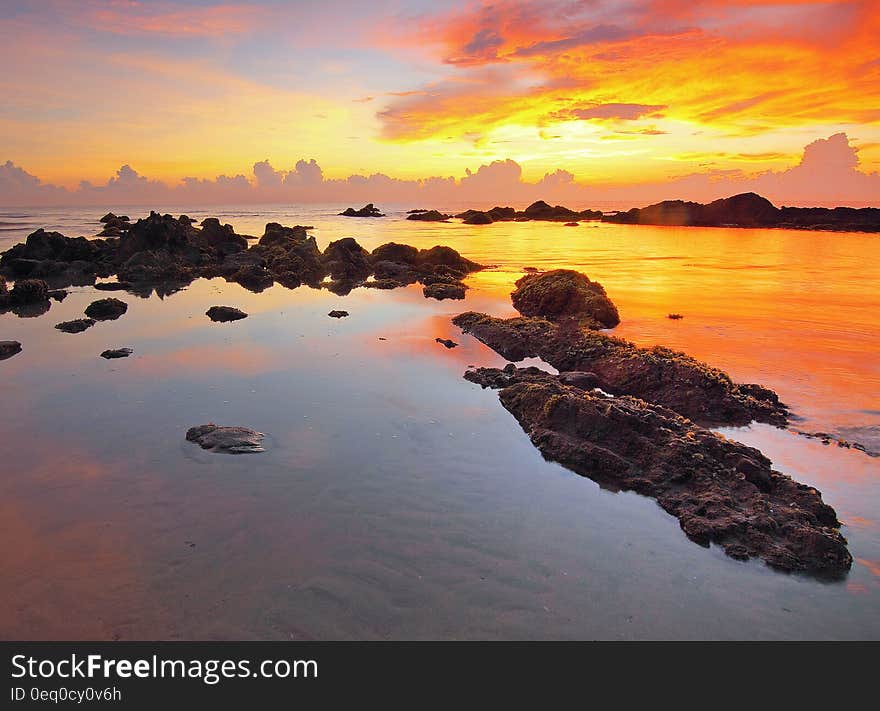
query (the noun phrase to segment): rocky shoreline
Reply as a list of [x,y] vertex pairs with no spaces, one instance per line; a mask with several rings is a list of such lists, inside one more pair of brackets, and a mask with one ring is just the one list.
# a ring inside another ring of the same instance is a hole
[[722,371],[681,353],[658,347],[646,349],[595,330],[603,325],[598,316],[608,314],[607,296],[599,284],[573,272],[560,270],[520,278],[512,295],[513,305],[526,316],[503,319],[469,311],[452,318],[454,323],[511,362],[537,356],[560,372],[556,375],[534,367],[470,368],[463,377],[486,388],[498,389],[501,404],[512,413],[542,455],[612,490],[631,490],[656,499],[660,506],[678,519],[686,535],[699,544],[718,543],[730,557],[743,560],[757,556],[776,569],[833,578],[843,577],[853,564],[834,509],[823,502],[820,492],[772,469],[770,461],[757,450],[714,434],[708,427],[763,422],[783,427],[788,423],[789,411],[774,392],[757,384],[738,384]]
[[[842,577],[853,563],[836,514],[816,490],[773,470],[761,452],[713,433],[709,427],[744,425],[756,421],[786,427],[790,412],[773,391],[756,384],[736,383],[728,374],[687,355],[663,347],[643,348],[603,332],[621,322],[619,312],[601,284],[574,270],[530,271],[517,281],[510,299],[521,316],[505,319],[470,311],[455,316],[451,322],[512,362],[535,356],[560,371],[558,376],[535,368],[475,368],[465,373],[466,380],[499,390],[499,397],[544,456],[608,487],[648,495],[679,520],[688,537],[701,544],[718,543],[734,559],[761,558],[775,568],[830,577]],[[420,283],[426,298],[464,299],[466,275],[484,268],[446,245],[423,249],[390,241],[368,252],[352,237],[335,240],[322,253],[306,227],[269,223],[258,241],[210,217],[196,227],[191,217],[151,214],[135,222],[108,213],[102,220],[106,236],[91,240],[38,230],[0,256],[0,309],[30,309],[18,315],[39,315],[67,294],[60,286],[93,284],[106,290],[169,293],[199,278],[221,277],[258,293],[277,283],[289,289],[305,285],[343,295],[358,287],[388,289]],[[261,452],[261,432],[210,424],[189,430],[187,438],[212,451]],[[57,329],[74,334],[125,314],[128,305],[113,297],[92,301],[82,318],[58,324]],[[239,321],[248,315],[234,307],[214,306],[206,314],[213,321]],[[102,352],[106,359],[127,358],[132,349],[120,348]],[[10,357],[22,350],[18,342],[4,342],[2,357]],[[569,216],[550,206],[541,219]],[[450,339],[434,339],[449,350],[459,345]],[[500,208],[503,219],[519,219],[506,208]],[[334,309],[327,316],[341,319],[349,313]],[[380,216],[371,204],[362,216]],[[96,279],[115,276],[118,281],[96,284]],[[3,275],[16,279],[9,290]],[[433,215],[422,209],[411,215]]]

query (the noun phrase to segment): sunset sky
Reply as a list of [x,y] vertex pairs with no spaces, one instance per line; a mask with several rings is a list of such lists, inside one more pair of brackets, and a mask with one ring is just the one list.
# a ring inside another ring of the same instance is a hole
[[0,1],[0,83],[4,97],[0,111],[0,186],[34,181],[75,190],[82,180],[101,186],[122,167],[173,187],[186,177],[212,180],[221,175],[258,183],[261,160],[282,178],[302,159],[329,180],[378,173],[409,180],[438,176],[459,178],[495,161],[515,161],[523,181],[534,183],[558,171],[578,184],[621,187],[653,184],[696,174],[722,179],[789,170],[800,163],[806,145],[843,133],[853,158],[840,154],[848,172],[871,173],[880,170],[880,4],[874,0],[819,2],[811,0],[628,0],[462,2],[451,0],[325,0],[321,2],[258,2],[90,0]]

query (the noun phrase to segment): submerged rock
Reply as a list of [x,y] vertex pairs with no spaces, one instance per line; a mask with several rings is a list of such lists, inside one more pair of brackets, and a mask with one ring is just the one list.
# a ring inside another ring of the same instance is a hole
[[10,358],[20,352],[22,349],[21,343],[17,341],[8,340],[10,341],[0,341],[0,360],[4,360]]
[[455,317],[452,322],[512,362],[529,357],[538,357],[560,371],[583,371],[595,374],[601,389],[613,395],[632,395],[673,410],[703,425],[744,425],[755,420],[783,427],[787,423],[788,410],[771,390],[756,385],[735,383],[728,374],[686,355],[663,347],[641,348],[627,341],[594,331],[554,324],[544,319],[520,317],[501,319],[473,312],[466,312]]
[[91,318],[83,318],[59,323],[54,327],[62,332],[71,333],[80,333],[95,325],[96,321]]
[[527,274],[515,282],[517,288],[511,295],[513,305],[523,316],[540,316],[555,322],[570,321],[593,328],[612,328],[618,325],[620,321],[617,309],[608,297],[602,285],[589,279],[586,275],[572,270],[559,269],[537,274]]
[[820,492],[772,469],[770,461],[757,450],[724,438],[663,407],[629,396],[611,397],[563,384],[558,377],[534,368],[520,369],[510,366],[504,369],[482,369],[481,384],[499,388],[501,404],[511,412],[546,459],[558,462],[612,490],[631,490],[656,499],[663,509],[677,518],[687,536],[700,544],[719,543],[729,556],[739,559],[759,556],[774,568],[840,578],[853,564],[834,509],[823,502]]
[[227,306],[211,306],[205,314],[213,321],[216,322],[227,322],[239,320],[246,318],[248,314],[236,308]]
[[133,349],[126,347],[118,349],[111,349],[103,351],[99,356],[105,359],[112,359],[125,358],[133,353]]
[[248,428],[240,427],[219,426],[212,423],[193,427],[186,432],[186,439],[200,445],[203,449],[231,454],[254,453],[263,452],[262,442],[264,434]]
[[447,282],[436,282],[424,286],[423,291],[425,298],[433,298],[439,300],[449,299],[460,300],[465,298],[466,286],[460,282],[445,283]]
[[338,318],[336,319],[343,318],[349,316],[349,312],[342,310],[333,310],[328,313],[328,317],[334,318]]
[[127,309],[127,304],[120,300],[112,297],[93,301],[85,310],[86,316],[99,321],[118,319],[122,315],[126,313]]
[[384,217],[385,215],[371,203],[358,210],[350,207],[338,215],[352,217]]
[[94,288],[97,290],[106,291],[117,291],[128,290],[132,288],[132,284],[124,281],[116,281],[114,282],[99,282],[94,284]]

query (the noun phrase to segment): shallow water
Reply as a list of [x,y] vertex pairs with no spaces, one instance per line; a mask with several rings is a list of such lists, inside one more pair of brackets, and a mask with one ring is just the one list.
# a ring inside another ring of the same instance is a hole
[[[345,297],[303,287],[292,292],[277,285],[259,296],[221,280],[201,280],[164,299],[115,294],[129,304],[128,314],[78,335],[57,332],[53,324],[80,316],[87,303],[108,294],[83,286],[38,319],[0,315],[0,340],[19,339],[25,350],[0,364],[0,462],[0,570],[0,638],[610,638],[875,638],[880,634],[880,460],[763,425],[722,431],[762,450],[778,469],[819,488],[844,522],[855,564],[846,581],[831,583],[774,572],[758,561],[738,562],[688,541],[673,518],[644,496],[610,492],[542,458],[494,393],[460,378],[467,365],[504,364],[501,358],[450,324],[451,315],[470,309],[501,315],[512,313],[508,295],[523,266],[577,268],[603,283],[624,319],[614,333],[646,345],[661,342],[728,370],[735,379],[772,386],[801,419],[798,429],[829,431],[866,444],[880,429],[880,236],[786,231],[508,223],[479,226],[404,222],[401,208],[378,220],[335,217],[341,206],[213,208],[174,208],[197,218],[216,215],[240,232],[260,235],[266,221],[312,225],[321,247],[340,236],[355,236],[368,249],[391,240],[422,246],[446,244],[497,268],[471,276],[465,302],[425,300],[418,286],[393,291],[357,290]],[[94,233],[105,209],[38,210],[0,213],[0,250],[42,225],[72,235]],[[239,457],[211,454],[184,440],[187,427],[210,421],[265,431],[267,452]],[[241,322],[214,325],[203,313],[214,304],[237,306],[251,315]],[[135,349],[129,359],[104,361],[98,353],[126,345]],[[451,351],[433,341],[440,335],[462,344]],[[325,316],[334,307],[351,312],[345,320]],[[143,209],[121,206],[112,211],[141,217]]]

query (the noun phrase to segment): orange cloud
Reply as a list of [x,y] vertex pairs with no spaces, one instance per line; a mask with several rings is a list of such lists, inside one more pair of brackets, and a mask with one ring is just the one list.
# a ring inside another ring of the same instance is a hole
[[212,37],[221,38],[225,35],[245,33],[262,23],[264,16],[260,8],[243,5],[218,5],[177,9],[167,2],[147,3],[128,0],[123,2],[102,3],[94,7],[89,18],[95,28],[102,31],[125,35],[152,34],[180,37]]
[[[880,11],[875,3],[864,0],[830,3],[721,0],[705,3],[662,1],[619,3],[506,1],[481,4],[477,7],[424,21],[415,36],[444,62],[455,67],[453,77],[425,88],[422,95],[399,98],[378,114],[386,139],[400,142],[486,133],[512,125],[543,128],[571,121],[665,119],[667,123],[711,128],[731,135],[752,136],[783,128],[821,125],[874,124],[880,121],[880,107],[863,99],[880,93],[880,63],[875,61],[874,38],[880,30]],[[664,135],[668,130],[662,125],[641,135]]]

